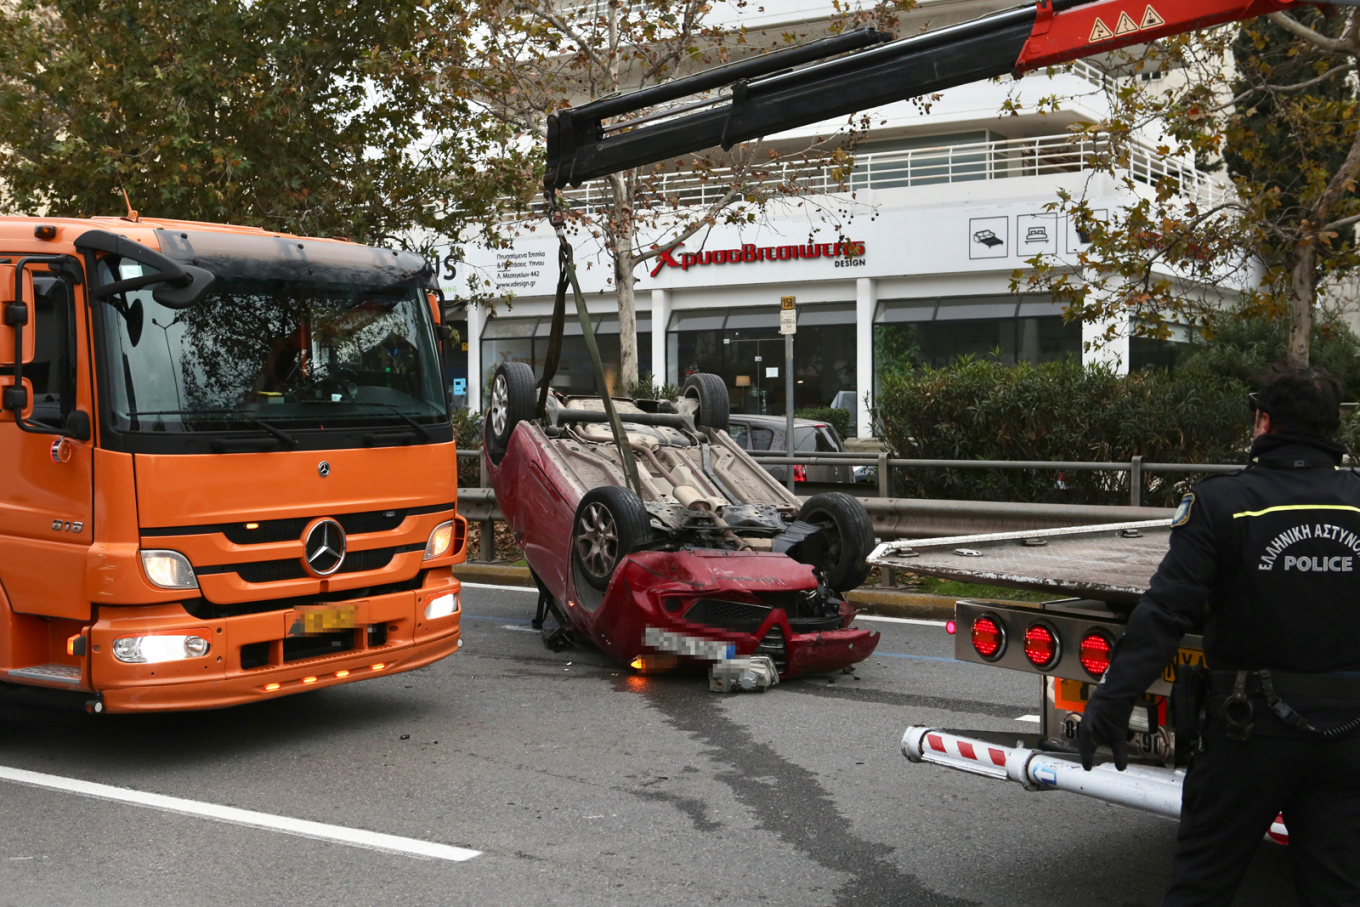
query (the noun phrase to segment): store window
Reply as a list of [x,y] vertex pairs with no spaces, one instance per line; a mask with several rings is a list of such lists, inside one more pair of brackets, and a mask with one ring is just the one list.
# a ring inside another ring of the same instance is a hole
[[[488,320],[483,330],[481,343],[484,384],[488,385],[497,367],[504,361],[524,361],[541,374],[549,343],[551,328],[551,317],[532,318],[496,317]],[[592,364],[581,327],[574,314],[569,312],[564,324],[562,353],[552,386],[563,394],[598,394]],[[620,365],[620,340],[617,314],[593,315],[593,327],[604,367],[606,383],[611,393],[623,394],[624,388],[616,386]],[[638,374],[648,373],[651,368],[651,326],[649,313],[637,313]]]
[[963,356],[997,359],[1005,364],[1046,362],[1081,355],[1081,324],[1063,322],[1062,306],[1043,296],[1009,296],[890,300],[880,301],[874,323],[874,378],[876,390],[882,374],[889,370],[914,368],[923,365],[941,367],[953,365]]
[[[785,415],[784,337],[778,333],[778,307],[770,307],[675,312],[667,334],[669,381],[681,384],[686,376],[698,372],[711,372],[722,377],[728,388],[734,413]],[[840,391],[855,391],[856,383],[855,311],[853,304],[799,305],[798,328],[794,343],[795,408],[827,407]]]

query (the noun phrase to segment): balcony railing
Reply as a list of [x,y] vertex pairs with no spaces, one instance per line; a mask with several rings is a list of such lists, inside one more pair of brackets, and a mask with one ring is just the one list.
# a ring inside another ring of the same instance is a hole
[[[853,164],[840,167],[783,164],[768,174],[764,186],[792,189],[806,195],[823,195],[837,192],[916,187],[939,184],[1072,173],[1091,171],[1109,150],[1107,142],[1064,135],[1051,135],[1030,138],[968,143],[855,155]],[[1203,206],[1220,203],[1233,192],[1230,182],[1196,169],[1192,164],[1160,155],[1151,143],[1133,142],[1127,162],[1118,170],[1138,182],[1152,186],[1164,178],[1172,179],[1180,195]],[[656,203],[686,206],[711,204],[721,199],[731,186],[732,170],[717,169],[704,174],[682,171],[659,173],[646,189]],[[595,181],[564,193],[575,207],[589,210],[608,202],[608,194],[602,182]]]

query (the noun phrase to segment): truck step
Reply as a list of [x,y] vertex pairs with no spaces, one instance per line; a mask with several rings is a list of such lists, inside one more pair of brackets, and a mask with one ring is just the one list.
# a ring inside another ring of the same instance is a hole
[[7,672],[8,679],[23,679],[50,682],[66,683],[75,685],[80,683],[82,672],[80,666],[75,666],[51,663],[49,664],[12,669]]

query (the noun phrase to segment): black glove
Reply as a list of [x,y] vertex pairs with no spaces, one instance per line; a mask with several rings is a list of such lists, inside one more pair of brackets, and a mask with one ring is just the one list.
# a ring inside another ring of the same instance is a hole
[[1095,695],[1088,703],[1078,727],[1077,744],[1083,767],[1087,771],[1092,770],[1096,748],[1101,745],[1110,747],[1117,770],[1124,771],[1128,764],[1128,727],[1132,706],[1124,703],[1106,701]]

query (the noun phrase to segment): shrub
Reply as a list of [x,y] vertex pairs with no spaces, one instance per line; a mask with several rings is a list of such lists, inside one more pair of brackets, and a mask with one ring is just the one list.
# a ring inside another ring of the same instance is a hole
[[835,429],[841,439],[848,437],[851,413],[846,410],[831,407],[795,409],[794,417],[830,423]]
[[[1252,379],[1269,371],[1273,364],[1284,359],[1288,340],[1288,322],[1286,318],[1266,318],[1241,310],[1216,313],[1207,324],[1209,340],[1193,332],[1191,345],[1179,363],[1181,370],[1210,372],[1250,383]],[[1313,322],[1310,346],[1310,363],[1330,371],[1342,385],[1343,399],[1350,401],[1360,400],[1360,339],[1332,313],[1317,309]]]
[[[1204,370],[1178,372],[1150,371],[1119,376],[1106,367],[1084,367],[1075,360],[1008,366],[992,361],[963,359],[955,366],[885,374],[872,414],[894,456],[907,458],[1073,461],[1126,461],[1138,454],[1151,463],[1242,463],[1251,438],[1246,386],[1236,379]],[[1086,504],[1128,504],[1128,473],[1038,470],[895,469],[896,493],[917,497]],[[1195,476],[1144,474],[1143,504],[1150,506],[1173,506]]]
[[[469,409],[459,409],[452,412],[451,416],[457,451],[481,450],[483,444],[483,416]],[[480,474],[481,462],[479,458],[459,457],[457,467],[458,487],[478,487],[480,483]]]
[[654,400],[668,400],[678,398],[681,394],[683,388],[672,384],[655,384],[653,376],[649,373],[645,372],[640,374],[639,379],[635,382],[629,384],[624,395],[633,399]]

